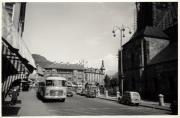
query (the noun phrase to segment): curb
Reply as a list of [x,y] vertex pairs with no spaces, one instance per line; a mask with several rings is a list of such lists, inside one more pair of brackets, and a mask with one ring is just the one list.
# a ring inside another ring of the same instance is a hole
[[143,104],[139,104],[139,106],[151,108],[156,109],[162,110],[171,111],[169,107],[169,109],[167,108],[162,108],[154,106],[151,106]]
[[118,101],[117,100],[105,98],[101,97],[96,97],[98,98],[106,100],[114,101]]
[[[162,108],[154,106],[151,106],[143,104],[139,104],[139,106],[151,108],[162,110],[171,111],[170,108]],[[106,100],[115,101],[117,102],[118,101],[114,99],[110,99],[102,97],[97,97],[97,98]]]

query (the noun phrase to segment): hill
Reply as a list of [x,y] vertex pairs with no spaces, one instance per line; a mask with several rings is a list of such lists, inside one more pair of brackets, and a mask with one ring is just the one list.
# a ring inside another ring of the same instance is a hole
[[52,64],[54,63],[48,60],[44,57],[38,54],[32,54],[32,56],[34,59],[36,64],[37,64],[43,68],[44,68],[50,65],[51,64]]

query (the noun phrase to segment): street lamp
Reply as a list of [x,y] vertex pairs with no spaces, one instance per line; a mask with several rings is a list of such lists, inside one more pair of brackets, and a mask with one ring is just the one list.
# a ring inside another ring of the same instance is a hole
[[114,37],[116,37],[116,31],[119,30],[120,32],[120,58],[121,60],[120,67],[118,67],[119,79],[121,78],[121,94],[123,97],[123,83],[125,76],[124,78],[123,65],[123,57],[122,59],[123,55],[122,50],[123,52],[122,44],[122,40],[124,36],[125,38],[125,34],[124,33],[126,28],[129,29],[129,34],[131,34],[131,31],[129,27],[124,27],[122,24],[122,27],[115,26],[113,27],[113,31],[112,32]]

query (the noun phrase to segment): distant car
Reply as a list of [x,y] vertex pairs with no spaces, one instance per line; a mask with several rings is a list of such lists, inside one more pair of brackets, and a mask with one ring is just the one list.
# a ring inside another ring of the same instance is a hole
[[95,98],[97,94],[97,91],[98,87],[94,85],[89,85],[87,88],[86,97]]
[[85,96],[87,92],[87,90],[86,89],[82,89],[81,93],[80,94],[81,96]]
[[134,105],[138,106],[140,104],[141,100],[140,94],[137,92],[129,91],[125,91],[127,92],[124,92],[123,96],[118,98],[118,102],[124,104],[130,105]]
[[80,96],[82,89],[81,87],[80,87],[76,89],[76,94],[79,94]]
[[73,92],[71,91],[67,91],[67,97],[73,97]]
[[86,97],[93,98],[97,97],[96,96],[96,93],[94,91],[90,91],[88,90],[86,94]]

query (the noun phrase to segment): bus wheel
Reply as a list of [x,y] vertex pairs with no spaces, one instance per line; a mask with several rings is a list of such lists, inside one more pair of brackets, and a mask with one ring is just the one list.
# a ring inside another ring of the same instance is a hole
[[65,98],[64,98],[59,101],[64,102],[65,102]]

